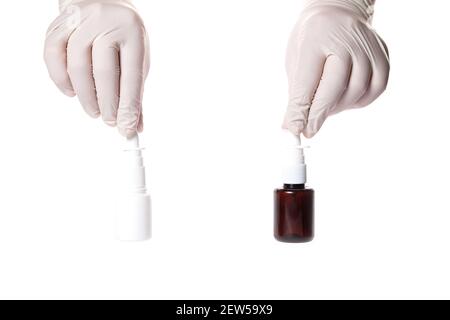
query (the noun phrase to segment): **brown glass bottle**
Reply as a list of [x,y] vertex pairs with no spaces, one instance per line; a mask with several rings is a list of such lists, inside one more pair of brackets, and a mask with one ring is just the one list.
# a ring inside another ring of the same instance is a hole
[[314,190],[306,188],[304,184],[300,185],[284,185],[284,188],[275,190],[275,202],[274,209],[275,215],[274,232],[275,238],[279,241],[289,243],[304,243],[312,241],[314,237]]

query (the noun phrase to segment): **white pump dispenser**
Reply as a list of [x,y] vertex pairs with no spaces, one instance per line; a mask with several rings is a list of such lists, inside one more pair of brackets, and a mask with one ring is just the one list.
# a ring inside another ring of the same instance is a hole
[[139,142],[139,138],[136,134],[135,138],[127,139],[123,154],[123,162],[121,165],[123,169],[122,183],[120,185],[122,189],[118,197],[117,226],[117,236],[120,241],[144,241],[151,238],[151,199],[146,186],[145,168],[142,153],[142,149]]
[[283,165],[282,178],[282,182],[286,185],[302,185],[306,184],[307,180],[307,167],[305,161],[304,150],[306,147],[302,146],[301,139],[299,136],[296,136],[291,133],[287,131],[283,133],[284,146]]

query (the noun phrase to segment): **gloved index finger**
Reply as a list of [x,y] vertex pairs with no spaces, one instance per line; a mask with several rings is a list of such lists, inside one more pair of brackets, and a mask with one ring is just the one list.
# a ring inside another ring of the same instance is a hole
[[321,79],[326,57],[320,50],[310,47],[296,46],[295,41],[289,45],[287,60],[287,68],[289,84],[289,101],[285,119],[282,127],[289,130],[296,135],[300,135],[306,127],[310,108]]
[[142,101],[144,88],[144,84],[146,76],[146,67],[147,51],[145,38],[143,42],[142,36],[146,37],[146,35],[135,36],[134,40],[130,38],[126,45],[121,47],[120,54],[121,77],[120,78],[120,98],[117,119],[117,125],[121,134],[127,137],[131,137],[138,132],[140,125],[142,110]]

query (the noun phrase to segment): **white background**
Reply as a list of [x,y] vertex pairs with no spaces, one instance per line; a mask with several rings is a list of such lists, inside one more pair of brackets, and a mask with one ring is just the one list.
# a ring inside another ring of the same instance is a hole
[[61,95],[48,78],[42,55],[45,30],[57,13],[57,1],[26,1],[5,1],[0,12],[0,298],[109,298],[198,299],[233,298],[237,299],[392,298],[450,298],[450,203],[449,102],[450,80],[448,1],[378,1],[374,25],[390,46],[393,70],[388,91],[370,108],[340,114],[329,120],[318,136],[308,143],[313,147],[308,156],[310,183],[317,191],[317,239],[309,245],[288,245],[275,242],[272,237],[272,192],[278,185],[277,135],[287,99],[283,52],[291,29],[301,11],[302,1],[236,0],[170,0],[136,1],[150,31],[153,64],[145,95],[147,164],[154,206],[154,239],[146,243],[119,243],[112,238],[117,156],[120,152],[120,139],[116,131],[86,116],[77,102]]

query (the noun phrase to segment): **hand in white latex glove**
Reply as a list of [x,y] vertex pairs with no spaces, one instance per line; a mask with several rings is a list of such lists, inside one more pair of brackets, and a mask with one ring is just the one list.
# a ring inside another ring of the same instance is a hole
[[47,35],[45,47],[45,59],[50,76],[62,92],[69,96],[77,95],[86,112],[95,119],[101,115],[106,124],[117,127],[122,135],[130,137],[143,130],[142,103],[144,84],[149,68],[149,56],[148,39],[144,24],[130,1],[122,0],[94,0],[68,1],[60,0],[61,15],[50,25]]
[[308,4],[294,30],[288,47],[287,58],[287,69],[289,84],[289,103],[284,122],[283,127],[298,135],[302,133],[309,138],[313,137],[320,129],[327,117],[347,109],[367,106],[382,94],[387,86],[390,68],[387,48],[382,40],[370,25],[373,12],[373,6],[376,0],[311,0]]

